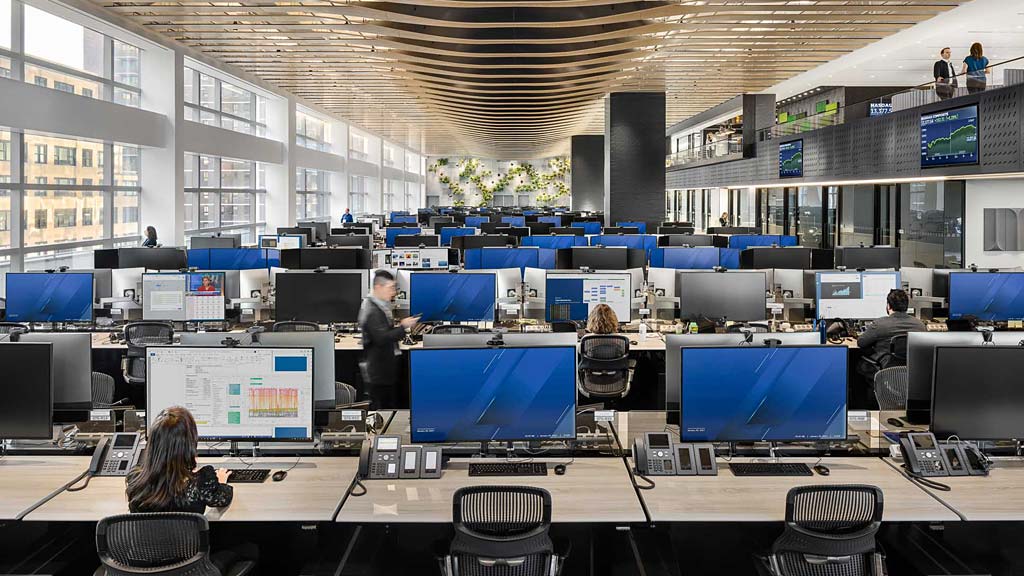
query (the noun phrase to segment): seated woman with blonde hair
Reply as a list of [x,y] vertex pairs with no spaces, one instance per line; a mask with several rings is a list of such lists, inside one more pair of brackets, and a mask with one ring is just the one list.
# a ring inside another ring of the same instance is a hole
[[586,325],[586,332],[593,334],[614,334],[619,332],[619,321],[616,314],[612,308],[605,304],[598,304],[590,313]]

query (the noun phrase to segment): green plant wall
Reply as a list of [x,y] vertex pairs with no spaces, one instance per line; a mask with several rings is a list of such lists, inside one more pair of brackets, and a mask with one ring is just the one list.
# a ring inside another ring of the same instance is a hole
[[[449,202],[455,206],[482,206],[490,204],[496,194],[531,194],[538,205],[568,205],[570,190],[567,180],[571,170],[570,161],[565,156],[535,161],[539,168],[532,162],[510,161],[487,161],[477,158],[462,158],[453,162],[450,158],[441,157],[433,160],[427,167],[428,172],[436,181]],[[486,168],[485,163],[496,167],[497,171]]]

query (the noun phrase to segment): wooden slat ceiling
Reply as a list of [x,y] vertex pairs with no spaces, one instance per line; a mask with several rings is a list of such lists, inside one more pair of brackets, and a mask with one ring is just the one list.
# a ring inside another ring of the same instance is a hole
[[316,103],[361,126],[431,154],[468,154],[496,158],[531,158],[566,153],[571,135],[604,132],[603,96],[613,91],[666,90],[668,126],[741,93],[759,91],[968,1],[964,0],[749,0],[653,1],[593,0],[468,0],[130,1],[93,0],[100,5]]

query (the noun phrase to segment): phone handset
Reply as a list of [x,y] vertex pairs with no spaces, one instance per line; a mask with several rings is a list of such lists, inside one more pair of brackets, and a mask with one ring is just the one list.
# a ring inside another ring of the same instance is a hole
[[92,477],[125,477],[138,462],[141,454],[141,437],[139,433],[116,433],[112,436],[102,436],[95,449],[86,476],[86,481],[83,485],[73,488],[68,488],[69,493],[85,489]]

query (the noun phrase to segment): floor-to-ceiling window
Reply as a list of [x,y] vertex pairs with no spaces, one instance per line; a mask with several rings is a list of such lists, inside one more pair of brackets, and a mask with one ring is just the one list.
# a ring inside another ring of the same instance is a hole
[[946,268],[962,268],[965,264],[963,260],[963,232],[965,185],[963,181],[945,181],[941,182],[914,182],[899,185],[900,226],[901,232],[899,239],[902,266],[910,266]]
[[305,219],[329,216],[330,180],[330,173],[326,171],[302,168],[297,168],[296,173],[296,219]]
[[267,107],[266,98],[242,86],[240,82],[233,82],[215,75],[211,71],[187,60],[184,73],[185,118],[189,120],[261,137],[266,135],[267,127],[266,111]]
[[265,166],[257,162],[193,154],[185,154],[185,236],[220,232],[240,234],[244,243],[252,243],[266,228],[266,183]]

